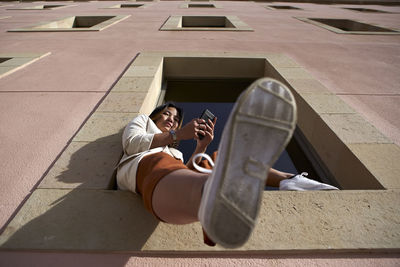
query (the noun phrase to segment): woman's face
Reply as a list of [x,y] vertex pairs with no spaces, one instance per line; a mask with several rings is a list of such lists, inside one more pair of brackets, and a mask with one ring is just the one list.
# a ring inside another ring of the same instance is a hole
[[179,116],[177,110],[173,107],[168,107],[160,116],[156,121],[155,123],[158,128],[163,132],[167,132],[171,130],[176,130],[178,126],[179,122]]

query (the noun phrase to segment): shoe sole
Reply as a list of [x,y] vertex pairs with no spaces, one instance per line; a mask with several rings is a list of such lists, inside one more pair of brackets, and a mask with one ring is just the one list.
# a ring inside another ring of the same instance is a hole
[[268,78],[263,78],[254,82],[246,91],[242,93],[232,111],[222,135],[218,157],[212,174],[205,184],[199,210],[199,219],[208,236],[215,242],[227,248],[234,248],[243,245],[248,239],[254,227],[259,210],[268,171],[286,146],[294,131],[297,117],[295,100],[289,89],[279,82]]

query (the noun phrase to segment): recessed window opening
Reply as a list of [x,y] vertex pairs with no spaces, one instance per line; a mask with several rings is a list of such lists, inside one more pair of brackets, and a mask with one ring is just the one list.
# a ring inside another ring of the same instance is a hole
[[193,27],[214,28],[234,28],[234,26],[226,17],[222,16],[183,16],[182,19],[182,28],[189,27]]
[[120,8],[137,8],[143,6],[143,4],[122,4],[121,3]]
[[361,12],[372,13],[391,13],[389,12],[388,12],[380,10],[373,9],[363,8],[342,8],[345,9],[355,11]]
[[[171,15],[167,20],[160,28],[161,31],[254,31],[246,23],[242,21],[236,16],[199,16],[197,15],[191,16]],[[180,7],[187,8],[189,5],[185,4]]]
[[100,31],[117,23],[129,17],[131,15],[108,15],[106,16],[72,16],[59,19],[54,21],[48,22],[43,22],[35,25],[22,28],[8,30],[8,32],[47,32],[56,32],[79,31]]
[[339,29],[343,31],[348,31],[348,32],[352,31],[357,32],[396,32],[396,31],[364,23],[358,22],[353,20],[345,19],[333,19],[317,18],[313,18],[309,20],[311,20]]
[[[252,62],[250,61],[244,62],[240,60],[235,61],[231,60],[216,66],[212,64],[214,59],[210,60],[209,64],[205,64],[204,59],[198,60],[196,69],[196,63],[194,59],[189,60],[185,63],[180,59],[175,60],[170,58],[165,60],[164,67],[164,72],[163,91],[159,103],[168,101],[172,101],[183,108],[185,113],[184,123],[189,122],[192,118],[200,116],[202,111],[206,108],[210,109],[218,118],[213,141],[208,148],[207,153],[210,154],[217,150],[224,126],[238,96],[254,81],[258,78],[268,75],[264,73],[265,66],[256,59]],[[304,140],[297,137],[302,136],[300,130],[296,129],[296,133],[285,150],[273,167],[280,170],[293,173],[299,173],[306,170],[312,178],[326,183],[330,183],[328,179],[332,177],[327,170],[316,170],[311,160],[305,153],[302,146],[299,142]],[[196,141],[189,140],[180,142],[179,148],[184,154],[185,162],[189,159],[196,145]],[[249,72],[241,77],[233,74],[237,72],[240,73],[243,67],[247,67],[253,71],[252,75],[248,75]],[[228,66],[232,69],[234,73],[229,74]],[[174,66],[175,70],[169,70],[168,66]],[[189,75],[185,69],[192,69]],[[179,78],[179,70],[182,70],[182,76]],[[225,71],[218,69],[226,67]],[[215,75],[210,74],[214,69]],[[225,73],[225,77],[218,76]],[[192,71],[198,71],[198,75]],[[323,174],[324,180],[320,179]],[[272,72],[268,76],[273,76]],[[273,188],[268,188],[268,190],[273,190]]]
[[62,7],[66,5],[43,5],[43,9],[51,9],[59,7]]
[[0,64],[9,60],[13,58],[0,58]]
[[215,5],[213,4],[188,4],[188,8],[215,8]]
[[61,8],[68,7],[68,5],[56,4],[48,4],[46,5],[41,5],[29,7],[9,8],[6,10],[47,10],[57,9]]
[[301,10],[301,8],[291,6],[281,5],[269,5],[268,7],[272,8],[273,9],[291,10]]
[[72,28],[87,28],[92,27],[103,22],[108,20],[114,17],[115,16],[76,16],[71,27]]

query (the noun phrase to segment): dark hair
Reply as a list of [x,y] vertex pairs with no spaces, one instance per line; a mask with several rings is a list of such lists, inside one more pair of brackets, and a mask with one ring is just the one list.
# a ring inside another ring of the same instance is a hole
[[164,111],[168,109],[166,108],[172,107],[176,109],[179,117],[178,128],[179,129],[182,125],[184,113],[183,114],[183,109],[178,107],[173,103],[172,102],[168,102],[164,104],[155,108],[149,116],[151,120],[152,119],[155,122]]

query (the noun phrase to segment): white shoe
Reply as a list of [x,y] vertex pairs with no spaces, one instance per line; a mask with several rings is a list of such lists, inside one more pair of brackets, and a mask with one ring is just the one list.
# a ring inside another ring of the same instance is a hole
[[263,78],[256,81],[244,92],[239,97],[232,111],[224,129],[218,151],[216,165],[205,185],[198,215],[201,223],[208,236],[215,242],[225,247],[232,248],[240,246],[246,242],[254,227],[258,213],[268,171],[279,156],[289,141],[295,128],[296,122],[296,106],[294,98],[290,91],[282,84],[274,79]]
[[283,180],[281,181],[279,186],[279,190],[301,191],[316,190],[339,190],[338,188],[331,185],[318,182],[314,180],[309,179],[305,177],[305,176],[309,175],[305,172],[302,173],[292,178]]

